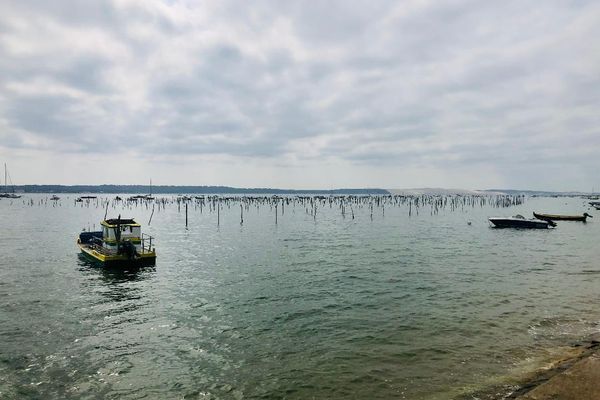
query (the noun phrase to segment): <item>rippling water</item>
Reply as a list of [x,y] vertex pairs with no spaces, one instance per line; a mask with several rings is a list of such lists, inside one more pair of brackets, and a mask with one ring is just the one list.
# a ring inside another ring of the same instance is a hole
[[496,230],[488,227],[487,217],[536,211],[581,213],[589,210],[582,199],[529,198],[524,205],[507,209],[471,208],[432,215],[427,207],[409,218],[406,207],[387,208],[370,219],[368,209],[355,209],[356,219],[342,218],[338,209],[320,208],[316,221],[301,208],[287,208],[276,224],[270,207],[251,208],[239,224],[239,208],[223,209],[218,228],[216,214],[190,209],[190,227],[185,231],[185,217],[173,205],[156,212],[148,228],[149,208],[111,209],[111,213],[138,218],[146,232],[156,237],[157,267],[125,272],[108,271],[92,266],[79,256],[74,240],[82,227],[97,225],[104,215],[103,208],[74,207],[73,198],[63,197],[58,207],[38,205],[40,195],[31,197],[37,205],[27,206],[20,200],[0,200],[0,379],[0,398],[238,399],[245,398],[369,398],[446,399],[499,383],[509,388],[516,373],[535,367],[552,355],[552,349],[569,344],[599,330],[600,304],[599,220],[585,224],[564,222],[552,231]]

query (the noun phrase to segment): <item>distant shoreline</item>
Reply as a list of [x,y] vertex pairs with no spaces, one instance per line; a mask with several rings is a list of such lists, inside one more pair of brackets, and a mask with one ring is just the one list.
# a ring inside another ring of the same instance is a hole
[[376,188],[358,188],[319,190],[282,189],[270,188],[239,188],[224,186],[192,186],[170,185],[148,186],[150,185],[21,185],[19,186],[14,186],[15,191],[21,193],[71,193],[118,194],[120,193],[131,194],[149,193],[154,194],[293,194],[297,195],[308,194],[333,195],[349,195],[353,194],[368,195],[390,195],[388,190]]
[[253,194],[272,195],[276,194],[299,195],[390,195],[394,194],[415,196],[424,195],[516,195],[539,196],[589,196],[598,194],[573,191],[565,192],[504,189],[495,189],[473,190],[434,188],[402,189],[360,188],[316,189],[291,189],[269,188],[242,188],[225,186],[163,185],[115,185],[111,184],[95,185],[49,185],[19,185],[11,186],[11,192],[24,193],[68,193],[79,194],[83,193],[104,194]]

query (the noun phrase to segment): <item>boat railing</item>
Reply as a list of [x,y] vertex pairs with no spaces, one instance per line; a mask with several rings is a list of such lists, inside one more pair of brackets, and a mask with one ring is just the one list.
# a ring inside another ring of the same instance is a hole
[[153,251],[152,244],[154,238],[151,236],[147,234],[142,233],[141,242],[141,247],[142,253],[146,253],[147,252],[149,253]]

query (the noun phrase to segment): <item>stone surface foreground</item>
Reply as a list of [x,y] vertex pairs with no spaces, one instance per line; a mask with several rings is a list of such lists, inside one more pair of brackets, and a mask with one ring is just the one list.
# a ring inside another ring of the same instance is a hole
[[600,356],[597,352],[580,360],[564,371],[554,376],[545,382],[518,398],[518,400],[600,400]]

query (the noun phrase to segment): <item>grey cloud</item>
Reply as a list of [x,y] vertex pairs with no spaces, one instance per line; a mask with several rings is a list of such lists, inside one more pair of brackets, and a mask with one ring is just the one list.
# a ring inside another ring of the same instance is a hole
[[[14,99],[6,113],[8,120],[16,127],[34,133],[51,135],[62,135],[65,133],[74,133],[77,125],[77,119],[73,119],[74,109],[76,102],[72,99],[65,96],[51,96],[39,97],[21,97]],[[74,135],[71,137],[65,137],[65,139],[75,139]]]
[[[62,43],[58,54],[12,53],[0,37],[0,118],[9,122],[12,132],[2,145],[9,147],[23,145],[18,136],[23,132],[38,138],[43,151],[96,151],[102,144],[142,155],[215,155],[267,159],[291,156],[298,160],[336,159],[361,165],[430,165],[441,169],[491,165],[504,174],[509,163],[538,164],[578,162],[587,167],[598,165],[588,148],[600,149],[600,80],[597,73],[600,67],[594,40],[600,33],[593,16],[600,17],[600,6],[593,1],[530,3],[516,1],[485,3],[473,1],[433,2],[324,2],[320,3],[261,1],[241,6],[239,2],[222,2],[197,12],[201,4],[134,2],[124,7],[108,1],[83,3],[22,1],[3,14],[0,6],[0,31],[15,41],[26,35],[14,27],[9,18],[31,16],[31,21],[47,20],[81,34],[77,39],[85,43],[88,34],[101,32],[106,41],[99,50],[91,46],[71,52],[68,38],[42,24],[55,43]],[[142,31],[140,37],[130,31],[133,25]]]
[[[20,131],[25,131],[44,140],[39,140],[39,148],[54,152],[95,152],[100,151],[107,145],[112,143],[113,137],[105,137],[101,134],[106,125],[94,119],[93,123],[97,124],[96,128],[91,126],[92,118],[80,106],[76,99],[61,95],[49,96],[21,96],[13,100],[5,112],[5,117],[15,130],[13,134],[13,143],[21,143],[20,147],[25,145],[17,139]],[[27,147],[32,147],[31,143]]]
[[33,0],[21,0],[10,5],[12,11],[28,17],[33,21],[38,17],[73,27],[79,27],[84,29],[97,28],[119,33],[118,37],[124,38],[126,25],[136,22],[149,23],[166,33],[176,32],[177,28],[168,16],[155,12],[150,8],[124,2],[119,5],[113,1],[94,0],[78,1],[55,1]]
[[20,14],[25,15],[33,16],[37,15],[58,20],[64,24],[86,26],[93,24],[110,24],[118,18],[118,14],[113,4],[110,2],[92,0],[83,2],[31,0],[22,0],[11,5],[14,9],[18,10]]
[[106,93],[109,89],[110,84],[104,75],[109,65],[108,61],[104,58],[98,57],[91,57],[79,57],[73,60],[65,66],[56,71],[55,78],[68,86],[81,90],[96,94]]

